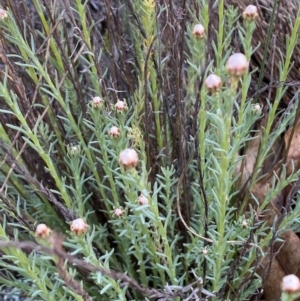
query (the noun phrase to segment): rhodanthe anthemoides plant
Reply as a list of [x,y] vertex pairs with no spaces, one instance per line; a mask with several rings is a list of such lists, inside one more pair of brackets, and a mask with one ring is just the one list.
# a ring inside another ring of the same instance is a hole
[[[99,1],[2,1],[0,16],[1,61],[0,72],[0,141],[1,165],[0,281],[3,287],[14,287],[31,300],[250,300],[294,300],[299,294],[300,263],[298,229],[300,206],[298,201],[300,156],[298,150],[300,130],[298,92],[290,80],[297,62],[293,55],[297,53],[300,12],[299,4],[295,4],[298,12],[288,17],[288,29],[280,49],[270,39],[276,16],[285,16],[275,0],[265,13],[263,4],[221,0],[213,4],[209,1]],[[268,38],[256,43],[256,31],[267,31]],[[294,96],[286,103],[286,96],[294,91]],[[281,54],[275,65],[276,50]],[[269,22],[264,28],[263,17]]]

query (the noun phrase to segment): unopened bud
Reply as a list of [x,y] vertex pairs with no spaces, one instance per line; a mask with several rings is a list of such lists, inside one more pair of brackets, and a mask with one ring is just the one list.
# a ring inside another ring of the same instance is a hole
[[258,103],[254,104],[253,104],[252,108],[252,112],[257,113],[257,114],[261,112],[262,110],[262,106]]
[[73,220],[70,227],[71,232],[77,235],[81,235],[86,233],[88,228],[88,227],[87,223],[81,218],[79,218],[74,220]]
[[125,112],[123,111],[127,110],[127,105],[125,101],[118,100],[116,104],[115,103],[115,107],[116,111],[121,112]]
[[39,224],[39,226],[38,224],[36,228],[35,235],[36,237],[45,239],[49,237],[52,231],[51,230],[46,224]]
[[243,220],[242,223],[242,227],[247,228],[248,228],[249,225],[247,221],[245,220]]
[[254,21],[258,16],[258,12],[257,7],[253,5],[248,5],[250,6],[247,6],[245,10],[243,12],[243,18],[248,21]]
[[139,205],[148,205],[149,203],[149,201],[147,197],[145,197],[142,193],[138,198],[138,199],[137,201]]
[[289,294],[291,294],[296,293],[300,291],[300,282],[299,278],[295,275],[293,274],[291,274],[284,277],[283,276],[281,287],[283,292]]
[[124,209],[121,207],[114,209],[114,211],[113,215],[116,217],[118,217],[118,218],[123,216],[124,214]]
[[205,86],[209,92],[215,92],[219,91],[222,85],[222,81],[220,77],[214,74],[210,74],[206,79],[204,83],[205,85]]
[[102,105],[103,107],[104,101],[101,97],[97,96],[93,98],[90,103],[91,103],[91,106],[95,109],[97,109],[101,107]]
[[1,8],[0,9],[0,19],[3,20],[7,20],[8,16],[7,11]]
[[68,146],[68,151],[69,155],[73,157],[79,155],[80,153],[80,147],[77,145],[73,145],[75,146]]
[[133,149],[129,148],[122,151],[121,152],[119,156],[119,162],[123,167],[127,169],[136,167],[137,164],[139,159],[138,160],[138,155],[136,151]]
[[226,65],[226,69],[227,73],[233,76],[238,77],[242,76],[243,75],[248,71],[249,63],[245,55],[241,53],[235,53],[228,58]]
[[116,138],[120,136],[120,129],[118,127],[114,126],[112,126],[109,131],[110,132],[108,132],[111,137]]
[[205,35],[205,29],[203,25],[201,24],[196,24],[194,27],[193,32],[193,36],[194,34],[195,38],[200,39],[204,37]]
[[206,247],[202,249],[202,254],[204,255],[208,255],[209,251]]

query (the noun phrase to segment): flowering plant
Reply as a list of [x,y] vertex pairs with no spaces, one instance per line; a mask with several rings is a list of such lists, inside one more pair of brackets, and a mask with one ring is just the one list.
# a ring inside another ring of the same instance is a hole
[[[94,11],[100,9],[95,2],[67,1],[32,1],[32,7],[24,10],[18,1],[3,1],[3,8],[0,12],[1,63],[0,100],[1,204],[0,247],[3,254],[0,265],[5,271],[0,277],[2,285],[17,287],[33,299],[44,300],[247,300],[251,298],[269,300],[280,299],[284,275],[298,273],[300,240],[296,234],[300,210],[298,199],[300,158],[298,147],[300,127],[298,93],[294,91],[290,76],[298,65],[291,59],[296,52],[300,20],[299,3],[297,14],[290,16],[289,32],[275,67],[275,52],[270,69],[267,60],[276,15],[283,16],[276,0],[268,17],[267,37],[263,45],[255,44],[256,33],[263,28],[261,7],[242,5],[238,6],[235,1],[219,1],[216,7],[208,1],[194,1],[192,6],[174,1],[111,1],[105,1],[103,18],[95,18]],[[292,92],[296,96],[285,101]],[[270,76],[263,79],[267,69]]]

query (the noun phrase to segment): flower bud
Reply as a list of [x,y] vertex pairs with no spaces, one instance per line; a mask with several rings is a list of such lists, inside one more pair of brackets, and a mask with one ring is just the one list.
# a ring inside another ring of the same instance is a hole
[[114,126],[112,126],[109,131],[110,132],[108,132],[111,137],[116,138],[120,136],[120,129],[118,127]]
[[3,20],[7,20],[8,16],[7,11],[1,8],[0,9],[0,19]]
[[79,155],[80,153],[80,147],[78,145],[74,145],[72,146],[68,146],[68,151],[69,155],[73,157]]
[[262,110],[262,106],[258,103],[254,104],[253,104],[252,108],[252,112],[254,113],[258,113],[257,114],[261,112]]
[[204,37],[205,35],[205,29],[203,25],[201,24],[197,24],[194,26],[193,33],[194,37],[198,39],[200,39]]
[[202,250],[202,254],[204,255],[208,255],[209,251],[205,246]]
[[249,225],[247,221],[245,220],[243,220],[242,223],[242,227],[247,228],[248,228]]
[[292,274],[291,274],[284,277],[283,276],[281,287],[283,292],[288,294],[292,294],[300,291],[300,281],[299,279],[296,275]]
[[245,55],[241,53],[235,53],[229,57],[226,63],[226,69],[227,73],[233,76],[238,77],[242,76],[243,75],[247,72],[249,65],[249,63]]
[[138,198],[138,199],[137,201],[139,205],[148,205],[149,203],[149,201],[147,197],[145,197],[142,193]]
[[88,228],[88,227],[87,223],[81,218],[80,218],[73,220],[70,227],[72,233],[76,234],[77,235],[81,235],[86,233]]
[[51,230],[46,224],[38,224],[36,228],[35,235],[36,237],[45,239],[49,237],[52,231]]
[[248,5],[250,6],[247,6],[245,10],[243,12],[243,18],[248,21],[254,21],[258,16],[258,12],[257,7],[253,5]]
[[129,148],[122,151],[121,152],[119,156],[119,162],[125,169],[132,168],[136,167],[137,164],[139,159],[138,160],[138,155],[136,151],[133,149]]
[[97,109],[101,107],[102,105],[103,107],[104,101],[101,97],[97,96],[95,97],[91,100],[91,104],[94,109]]
[[119,99],[115,105],[115,107],[116,111],[121,112],[125,112],[123,111],[127,110],[127,106],[126,102],[120,100]]
[[204,83],[205,85],[205,86],[209,92],[215,92],[219,91],[222,85],[222,82],[220,77],[214,74],[210,74],[206,79]]
[[114,209],[114,213],[113,214],[114,216],[119,218],[123,216],[124,214],[124,209],[121,207]]

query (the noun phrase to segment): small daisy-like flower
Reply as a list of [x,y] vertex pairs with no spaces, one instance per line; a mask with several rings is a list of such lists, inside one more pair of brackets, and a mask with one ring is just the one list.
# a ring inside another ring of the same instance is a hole
[[127,110],[127,105],[125,101],[118,100],[116,104],[115,103],[115,107],[116,111],[121,112],[125,112],[123,111]]
[[241,53],[235,53],[228,58],[226,65],[226,70],[228,74],[237,77],[239,77],[243,75],[248,71],[249,63],[245,55]]
[[220,77],[214,74],[210,74],[206,79],[204,83],[205,85],[205,86],[209,92],[215,92],[219,91],[222,85],[222,81]]
[[134,149],[130,148],[129,148],[122,151],[121,152],[119,156],[119,163],[126,169],[132,168],[136,167],[139,160],[137,152]]
[[201,24],[196,24],[194,27],[193,31],[193,35],[198,39],[200,39],[204,37],[205,35],[205,29],[203,25]]
[[90,103],[91,103],[91,106],[95,109],[97,109],[101,107],[102,105],[103,107],[104,101],[101,97],[97,96],[93,98]]
[[112,126],[109,131],[110,132],[108,132],[111,137],[116,138],[120,136],[120,129],[118,127],[114,126]]
[[88,228],[88,226],[86,222],[82,218],[78,218],[78,219],[73,220],[70,226],[70,228],[71,232],[77,235],[81,235],[86,233]]
[[43,224],[38,224],[36,228],[35,235],[35,236],[39,238],[43,238],[44,239],[49,237],[52,231],[51,230],[47,225],[42,223]]
[[283,276],[281,287],[283,292],[288,294],[292,294],[295,293],[300,292],[300,282],[299,278],[295,275],[293,274],[291,274],[284,277]]
[[142,194],[138,197],[137,201],[139,205],[148,205],[149,203],[149,201],[147,197],[146,197]]
[[248,21],[253,21],[258,18],[258,12],[257,7],[253,5],[250,5],[246,7],[246,8],[243,12],[243,18]]

